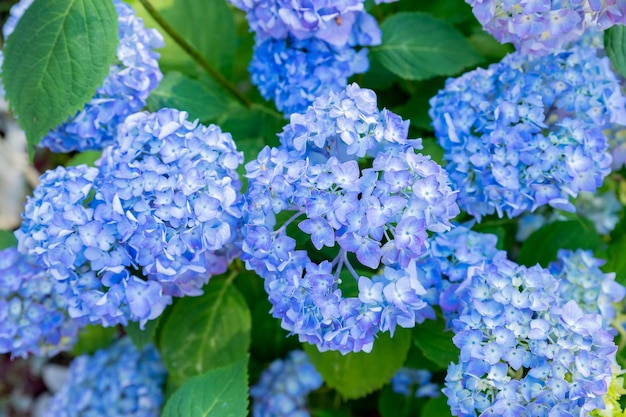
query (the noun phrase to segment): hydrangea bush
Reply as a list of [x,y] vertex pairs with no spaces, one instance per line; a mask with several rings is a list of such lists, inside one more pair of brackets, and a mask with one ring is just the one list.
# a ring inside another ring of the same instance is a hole
[[[477,1],[181,0],[171,4],[150,0],[21,0],[3,14],[2,90],[24,132],[33,172],[19,227],[0,231],[0,353],[5,377],[0,383],[0,409],[41,416],[381,416],[623,416],[626,345],[625,189],[626,80],[626,9],[621,1]],[[37,360],[37,380],[19,370],[32,368]],[[13,377],[20,392],[2,388]]]

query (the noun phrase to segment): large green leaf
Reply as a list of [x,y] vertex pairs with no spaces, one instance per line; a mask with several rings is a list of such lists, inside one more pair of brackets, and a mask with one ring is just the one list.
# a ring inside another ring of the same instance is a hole
[[410,80],[421,80],[443,75],[447,76],[456,74],[464,69],[476,66],[482,58],[460,32],[446,22],[424,13],[413,12],[395,14],[384,21],[381,26],[383,34],[382,45],[372,48],[371,53],[373,59],[377,59],[390,71],[403,78]]
[[609,273],[613,271],[616,275],[616,279],[621,285],[626,285],[626,236],[622,236],[622,237],[611,242],[608,247],[607,254],[607,261],[605,265],[603,265],[602,270]]
[[107,347],[112,343],[117,334],[117,328],[113,327],[104,327],[97,325],[89,325],[83,328],[82,328],[79,334],[78,339],[72,350],[72,354],[77,355],[88,354],[92,354],[96,351]]
[[592,223],[585,219],[573,219],[575,220],[561,221],[547,224],[531,234],[520,249],[518,260],[519,263],[527,266],[532,266],[538,263],[545,267],[551,262],[557,260],[557,253],[559,249],[569,249],[574,250],[579,248],[593,250],[598,250],[603,246],[603,242]]
[[397,328],[392,339],[388,333],[381,333],[374,343],[374,347],[370,353],[363,352],[343,354],[335,351],[319,352],[316,346],[304,344],[305,350],[316,369],[322,376],[327,385],[336,390],[346,399],[353,399],[362,397],[380,388],[390,380],[397,370],[401,368],[407,356],[411,342],[411,331],[407,329]]
[[149,321],[145,324],[142,330],[138,322],[130,322],[124,329],[127,334],[134,344],[140,351],[144,346],[153,341],[156,330],[160,321],[160,317]]
[[245,300],[236,287],[225,279],[213,279],[204,289],[204,295],[197,297],[186,297],[178,301],[160,329],[160,341],[161,353],[169,373],[169,384],[175,387],[192,377],[224,365],[237,361],[246,356],[250,343],[251,319],[249,310]]
[[616,25],[606,30],[604,34],[604,46],[607,54],[616,70],[623,76],[626,76],[626,26],[622,25]]
[[14,235],[13,232],[1,229],[0,230],[0,250],[5,249],[11,247],[17,246],[17,240]]
[[201,375],[193,377],[184,383],[168,400],[163,410],[162,417],[247,417],[248,391],[247,357],[224,367],[211,370]]
[[93,96],[109,72],[110,65],[116,60],[116,51],[118,40],[117,14],[111,0],[36,0],[25,12],[5,45],[2,75],[7,98],[26,133],[30,154],[48,132],[81,109]]
[[413,340],[416,347],[422,352],[425,357],[436,364],[442,369],[446,369],[451,362],[457,362],[459,358],[459,349],[453,344],[452,339],[453,333],[445,330],[445,322],[441,319],[435,320],[428,320],[416,327],[413,332]]

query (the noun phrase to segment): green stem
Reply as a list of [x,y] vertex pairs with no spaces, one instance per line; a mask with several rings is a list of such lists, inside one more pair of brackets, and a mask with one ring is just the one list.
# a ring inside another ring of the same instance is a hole
[[249,109],[253,103],[244,95],[228,80],[207,61],[196,48],[192,45],[172,27],[152,5],[149,0],[138,0],[150,15],[173,40],[213,78],[226,89],[242,104]]

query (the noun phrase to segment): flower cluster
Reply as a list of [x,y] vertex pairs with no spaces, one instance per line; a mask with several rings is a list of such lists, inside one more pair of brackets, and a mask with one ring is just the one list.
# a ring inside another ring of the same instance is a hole
[[242,155],[236,149],[232,138],[213,125],[208,127],[187,121],[187,113],[163,108],[155,114],[135,113],[120,126],[116,144],[105,149],[98,169],[85,167],[58,168],[43,175],[40,185],[26,204],[21,228],[16,232],[20,250],[33,256],[58,280],[60,290],[68,300],[70,314],[74,317],[88,316],[91,322],[112,325],[130,320],[144,322],[158,316],[173,296],[198,295],[212,274],[223,273],[238,251],[235,242],[241,216],[241,186],[236,169],[242,161]]
[[64,300],[54,289],[56,282],[45,270],[35,265],[26,257],[20,254],[15,247],[0,251],[0,353],[11,353],[12,357],[25,357],[30,354],[41,356],[51,356],[61,351],[70,349],[75,342],[81,322],[68,317]]
[[444,150],[451,178],[459,192],[459,205],[478,220],[485,215],[495,213],[512,217],[545,205],[570,211],[574,208],[567,198],[574,197],[581,191],[595,191],[610,171],[611,159],[602,129],[613,123],[626,124],[626,106],[615,75],[610,71],[608,58],[598,58],[594,48],[574,47],[570,51],[532,59],[518,53],[511,54],[487,69],[477,69],[447,82],[445,88],[432,99],[430,113],[437,138]]
[[[417,153],[422,142],[407,140],[408,124],[387,110],[378,111],[374,92],[352,84],[339,94],[331,93],[317,99],[304,113],[294,114],[280,136],[281,147],[262,150],[257,159],[246,166],[249,186],[244,207],[243,250],[242,259],[265,280],[274,316],[282,319],[284,328],[299,335],[301,340],[316,344],[321,350],[369,351],[379,330],[393,332],[396,325],[412,327],[424,318],[418,312],[427,306],[420,296],[426,292],[418,279],[414,261],[426,251],[427,231],[441,232],[451,228],[450,219],[459,212],[445,171],[429,158]],[[297,226],[312,246],[309,252],[296,249],[297,240],[286,233],[291,223],[301,217],[305,217]],[[359,297],[344,297],[338,285],[345,266],[349,279],[358,281]],[[291,217],[276,230],[277,214],[290,213]],[[319,263],[312,260],[313,249],[325,254]],[[371,278],[365,277],[380,268],[382,262],[383,272]],[[359,166],[359,157],[369,157],[367,165]],[[355,258],[360,265],[354,268]]]
[[305,110],[315,98],[330,91],[339,91],[347,85],[347,79],[354,74],[367,71],[369,65],[366,48],[356,51],[356,47],[377,45],[381,43],[381,32],[375,19],[364,11],[363,0],[343,0],[339,1],[319,0],[308,1],[274,0],[229,0],[237,7],[245,11],[251,30],[256,33],[252,60],[249,68],[252,82],[257,85],[264,99],[273,99],[278,109],[288,115]]
[[466,0],[472,7],[475,15],[484,28],[502,43],[512,42],[523,54],[545,54],[561,49],[569,43],[578,40],[586,30],[592,29],[603,30],[615,25],[626,24],[626,4],[621,1],[591,0],[587,1],[551,0],[542,0],[522,2],[499,0]]
[[514,415],[519,416],[584,415],[597,408],[605,408],[602,396],[606,394],[612,378],[616,347],[599,314],[584,312],[573,299],[565,303],[553,290],[560,282],[547,271],[538,266],[527,268],[506,260],[501,260],[484,266],[469,268],[466,280],[456,291],[462,307],[458,320],[453,320],[454,342],[460,351],[459,363],[449,365],[444,391],[453,414],[460,416],[491,416]]
[[157,351],[152,345],[148,345],[140,352],[127,337],[119,340],[109,347],[97,351],[92,355],[77,356],[70,365],[68,379],[60,391],[53,396],[43,417],[113,416],[154,417],[160,416],[160,408],[163,402],[162,386],[165,380],[166,371]]
[[440,396],[440,387],[438,384],[431,382],[432,374],[430,371],[422,369],[401,368],[391,379],[391,385],[394,392],[408,397],[410,396],[414,396],[418,398],[429,397],[434,398]]
[[[137,18],[132,7],[120,0],[113,0],[118,16],[119,41],[117,49],[117,62],[111,65],[109,74],[90,102],[72,118],[54,129],[42,139],[40,146],[48,148],[54,152],[68,152],[76,150],[100,149],[113,143],[118,126],[130,114],[140,110],[145,106],[148,95],[157,85],[163,76],[158,65],[158,54],[153,50],[164,46],[163,37],[154,29],[146,29],[141,18]],[[3,29],[5,40],[12,33],[19,19],[33,0],[23,0],[12,8],[10,17]]]
[[304,351],[297,350],[289,353],[288,357],[284,360],[278,359],[271,363],[269,367],[262,373],[257,384],[250,388],[250,393],[252,400],[252,417],[280,417],[284,416],[295,417],[306,417],[310,416],[307,408],[307,396],[313,391],[321,387],[323,382],[322,377],[310,362]]
[[579,249],[575,251],[560,249],[557,255],[559,261],[549,264],[549,270],[559,280],[558,293],[565,300],[574,300],[587,313],[599,313],[607,327],[616,318],[616,312],[613,304],[621,302],[626,294],[626,288],[615,281],[616,273],[604,273],[600,268],[606,261],[594,258],[592,252]]

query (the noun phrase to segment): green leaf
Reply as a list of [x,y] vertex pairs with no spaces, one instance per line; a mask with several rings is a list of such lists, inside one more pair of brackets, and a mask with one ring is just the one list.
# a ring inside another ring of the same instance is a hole
[[72,355],[92,354],[96,351],[108,347],[117,335],[117,328],[113,327],[104,327],[97,325],[89,325],[81,329],[77,342],[72,349]]
[[90,150],[78,153],[71,158],[65,165],[68,166],[76,166],[80,165],[85,164],[92,167],[95,167],[95,162],[102,156],[102,151]]
[[452,417],[451,413],[450,408],[447,403],[447,397],[444,395],[440,395],[439,397],[431,399],[427,401],[423,408],[421,415],[426,416],[448,417]]
[[596,231],[594,226],[589,220],[583,219],[574,219],[576,220],[561,221],[548,224],[542,227],[529,236],[520,249],[518,260],[519,263],[527,266],[532,266],[538,263],[543,267],[547,267],[549,263],[557,259],[557,253],[559,249],[569,249],[574,250],[579,248],[592,250],[594,251],[600,249],[603,245],[603,241]]
[[234,52],[238,42],[235,22],[233,11],[224,0],[152,0],[152,4],[169,24],[177,32],[188,42],[216,69],[225,75],[229,75],[232,71]]
[[168,400],[163,410],[162,417],[247,417],[248,393],[247,357],[244,358],[225,367],[214,369],[186,381]]
[[115,61],[118,38],[117,14],[111,1],[95,0],[60,0],[54,1],[36,0],[25,12],[5,45],[2,75],[7,98],[27,136],[31,158],[36,146],[49,131],[75,114],[91,99],[109,72],[110,65]]
[[284,357],[291,350],[296,349],[300,346],[297,337],[288,337],[288,332],[281,327],[281,321],[271,316],[270,312],[271,306],[266,296],[265,300],[261,300],[253,307],[252,314],[252,335],[251,352],[257,357],[268,361],[272,361],[277,357]]
[[604,45],[606,52],[614,67],[622,76],[626,76],[626,26],[622,25],[616,25],[604,31]]
[[154,340],[154,336],[160,320],[160,317],[156,318],[156,319],[148,321],[145,325],[143,331],[140,327],[139,323],[135,322],[130,322],[124,329],[126,333],[130,338],[136,347],[140,350],[146,345]]
[[363,352],[343,354],[336,351],[319,352],[316,346],[305,344],[304,348],[316,369],[322,376],[327,385],[336,390],[346,399],[354,399],[362,397],[380,388],[389,381],[392,376],[401,368],[407,356],[411,342],[411,331],[407,329],[397,328],[392,339],[388,333],[381,333],[374,343],[374,347],[370,353]]
[[410,417],[419,416],[421,408],[425,402],[423,398],[418,398],[413,395],[409,396],[395,393],[390,385],[387,385],[381,390],[378,401],[378,408],[382,416],[383,417]]
[[425,357],[434,363],[439,365],[440,369],[446,369],[451,362],[457,362],[459,358],[459,349],[453,344],[452,339],[453,333],[445,330],[445,322],[441,319],[435,320],[427,320],[413,329],[413,341],[416,347],[421,350]]
[[371,49],[372,58],[379,60],[387,69],[405,79],[412,80],[423,80],[438,76],[444,76],[454,75],[467,68],[471,68],[480,63],[482,58],[460,32],[446,22],[435,18],[428,14],[416,12],[410,13],[397,13],[388,18],[382,23],[381,28],[383,33],[381,45]]
[[10,248],[8,247],[13,247],[17,246],[17,240],[15,237],[13,232],[2,229],[0,229],[0,250]]
[[614,272],[616,275],[616,281],[623,285],[626,285],[626,256],[623,255],[626,253],[626,237],[622,237],[609,243],[607,254],[607,262],[602,266],[602,270],[607,273]]
[[234,110],[238,105],[226,91],[217,83],[208,77],[201,81],[190,78],[178,72],[173,71],[166,74],[155,90],[149,96],[147,104],[149,110],[154,112],[162,108],[174,108],[188,112],[191,120],[199,119],[204,124],[214,122],[223,113]]
[[160,344],[162,357],[169,372],[169,383],[178,386],[188,379],[212,369],[237,361],[246,356],[250,343],[251,321],[250,312],[244,298],[234,285],[222,278],[214,278],[204,288],[204,294],[198,297],[185,297],[175,304],[160,331]]

